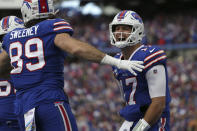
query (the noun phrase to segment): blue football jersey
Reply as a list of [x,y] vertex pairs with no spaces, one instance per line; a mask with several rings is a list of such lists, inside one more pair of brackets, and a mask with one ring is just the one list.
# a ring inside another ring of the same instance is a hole
[[[163,50],[155,46],[150,46],[142,45],[130,56],[129,60],[133,60],[144,61],[144,63],[145,69],[141,72],[137,72],[137,76],[135,76],[128,71],[126,70],[117,69],[116,67],[113,67],[113,72],[115,77],[120,83],[122,91],[124,95],[124,98],[127,104],[130,105],[137,104],[141,106],[146,106],[150,105],[151,101],[151,98],[149,94],[148,85],[145,74],[149,70],[154,66],[156,65],[160,65],[160,64],[164,66],[166,71],[166,83],[168,83],[167,71],[166,62],[167,58],[166,55]],[[169,109],[169,103],[171,99],[170,96],[169,87],[168,89],[168,84],[166,84],[166,107],[164,112],[167,111],[168,113]],[[118,53],[115,57],[119,59],[122,59],[122,53]]]
[[16,95],[17,99],[18,111],[23,113],[36,106],[40,104],[58,100],[68,100],[63,90],[64,84],[63,72],[64,64],[65,54],[62,50],[55,46],[54,41],[55,36],[60,33],[67,33],[71,35],[73,34],[73,30],[69,23],[62,19],[48,19],[37,24],[29,28],[17,30],[13,30],[4,37],[3,42],[3,47],[6,51],[11,59],[11,63],[14,68],[11,72],[11,77],[13,81],[15,87],[17,91]]

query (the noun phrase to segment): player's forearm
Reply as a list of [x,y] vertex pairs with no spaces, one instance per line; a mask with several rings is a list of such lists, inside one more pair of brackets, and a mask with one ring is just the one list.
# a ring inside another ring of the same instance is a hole
[[142,64],[143,64],[143,61],[135,61],[121,60],[110,56],[98,50],[94,47],[87,43],[83,42],[80,41],[74,38],[70,37],[71,36],[65,33],[61,33],[63,34],[57,34],[54,41],[55,45],[64,51],[76,56],[80,57],[87,60],[93,61],[99,63],[106,64],[118,67],[120,69],[124,69],[129,70],[132,74],[137,75],[134,70],[141,72],[144,67]]
[[[155,100],[154,102],[154,98],[153,98],[152,102],[149,107],[147,111],[146,112],[145,117],[144,115],[144,120],[150,124],[148,125],[152,125],[151,126],[156,123],[156,121],[160,118],[163,111],[165,107],[165,96],[164,98],[162,97],[160,98],[159,99],[160,100]],[[155,98],[156,99],[157,99],[159,98]]]
[[99,63],[100,63],[102,59],[103,59],[106,54],[100,51],[94,47],[86,43],[79,41],[78,42],[78,47],[75,48],[72,52],[72,54],[78,57],[80,57],[87,60],[92,61]]
[[71,37],[67,34],[65,33],[60,34],[56,35],[55,40],[55,45],[64,51],[69,53],[78,57],[80,57],[84,59],[100,63],[101,61],[105,55],[104,53],[98,50],[94,47],[90,45],[87,43],[83,42]]

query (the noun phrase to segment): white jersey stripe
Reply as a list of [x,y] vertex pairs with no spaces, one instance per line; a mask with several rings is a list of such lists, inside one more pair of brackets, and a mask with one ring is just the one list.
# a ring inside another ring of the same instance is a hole
[[162,53],[165,53],[163,52],[165,51],[161,50],[157,52],[156,52],[149,56],[145,58],[144,62],[145,62],[153,57]]
[[152,61],[145,65],[145,70],[147,68],[158,61],[166,58],[166,55],[164,55]]
[[56,31],[64,29],[69,29],[73,30],[71,27],[67,26],[62,26],[60,27],[54,28],[54,31]]
[[62,22],[58,22],[54,23],[54,25],[67,24],[69,25],[70,24],[64,21],[60,21]]

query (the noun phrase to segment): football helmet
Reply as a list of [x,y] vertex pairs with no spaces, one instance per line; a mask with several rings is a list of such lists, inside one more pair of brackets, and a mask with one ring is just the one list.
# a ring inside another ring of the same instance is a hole
[[[141,42],[143,37],[144,37],[144,26],[143,22],[141,18],[136,12],[129,10],[126,10],[119,12],[114,18],[112,22],[109,25],[110,36],[111,44],[119,48],[123,48],[127,46],[132,46],[136,44]],[[118,25],[127,25],[131,27],[131,32],[128,34],[127,32],[128,37],[125,39],[123,38],[120,40],[116,40],[115,35],[118,33],[122,34],[120,36],[122,37],[124,32],[115,32],[115,27]]]
[[31,20],[35,19],[46,18],[52,15],[55,15],[56,13],[54,9],[53,2],[53,0],[23,0],[23,5],[22,3],[21,11],[23,18],[25,24]]
[[0,45],[1,47],[1,43],[4,35],[13,30],[17,28],[24,28],[24,24],[22,20],[19,18],[15,16],[7,16],[3,18],[2,18],[0,22]]
[[2,18],[0,22],[0,35],[2,35],[6,34],[11,31],[17,28],[24,28],[24,24],[22,20],[19,18],[15,16],[7,16],[3,18]]

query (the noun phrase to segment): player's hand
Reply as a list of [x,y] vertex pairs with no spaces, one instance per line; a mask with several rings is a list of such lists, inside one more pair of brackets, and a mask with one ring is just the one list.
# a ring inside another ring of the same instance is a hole
[[101,60],[101,63],[104,64],[108,64],[114,66],[115,66],[120,69],[124,69],[129,71],[136,76],[137,76],[136,72],[134,70],[138,71],[139,72],[143,71],[141,70],[144,69],[143,62],[144,61],[134,61],[126,60],[122,60],[115,58],[112,57],[106,54]]
[[134,61],[124,60],[120,60],[118,66],[116,66],[120,69],[124,69],[129,71],[136,76],[137,76],[136,72],[134,70],[141,72],[142,72],[143,68],[144,70],[143,61]]
[[132,128],[133,122],[130,122],[125,120],[121,126],[119,130],[120,131],[130,131],[131,126]]
[[140,119],[133,129],[132,131],[147,131],[150,127],[150,126],[144,119]]

